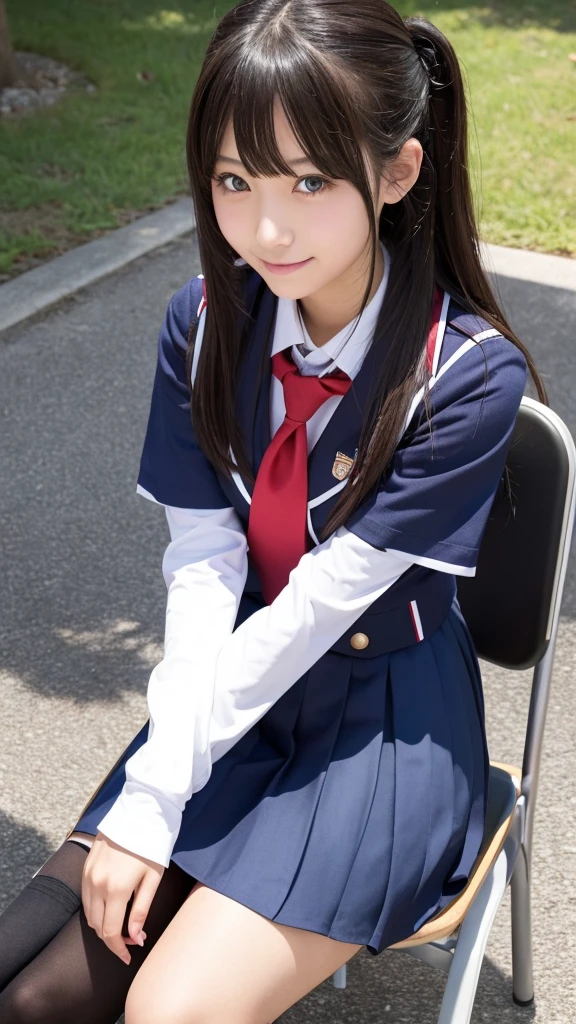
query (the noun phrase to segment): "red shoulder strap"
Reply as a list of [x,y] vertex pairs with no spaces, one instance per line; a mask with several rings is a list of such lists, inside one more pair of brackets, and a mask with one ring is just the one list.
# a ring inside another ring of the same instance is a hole
[[202,298],[198,307],[197,313],[197,317],[199,318],[204,309],[207,305],[206,286],[204,277],[202,277]]

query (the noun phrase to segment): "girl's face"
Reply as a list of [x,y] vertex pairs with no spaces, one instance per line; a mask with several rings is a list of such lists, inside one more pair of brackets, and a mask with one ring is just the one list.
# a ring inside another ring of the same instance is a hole
[[[275,108],[275,128],[277,143],[283,157],[294,169],[294,176],[251,177],[240,162],[231,120],[224,135],[219,156],[213,172],[212,192],[215,215],[222,234],[234,250],[259,273],[273,293],[279,296],[296,299],[327,291],[341,301],[346,293],[364,286],[369,269],[369,228],[365,206],[359,191],[346,180],[331,180],[320,174],[303,152],[294,136],[281,106],[278,102]],[[303,264],[286,273],[275,272],[268,264],[299,264]]]

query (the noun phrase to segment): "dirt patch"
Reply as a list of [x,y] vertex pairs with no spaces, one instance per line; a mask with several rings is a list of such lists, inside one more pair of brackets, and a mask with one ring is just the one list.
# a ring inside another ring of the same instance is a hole
[[4,282],[44,262],[51,257],[59,255],[93,236],[93,232],[78,234],[68,229],[62,222],[62,214],[59,204],[51,203],[31,207],[21,210],[0,210],[0,230],[10,235],[41,235],[46,240],[37,246],[39,248],[15,255],[13,264],[9,271],[0,274],[0,282]]

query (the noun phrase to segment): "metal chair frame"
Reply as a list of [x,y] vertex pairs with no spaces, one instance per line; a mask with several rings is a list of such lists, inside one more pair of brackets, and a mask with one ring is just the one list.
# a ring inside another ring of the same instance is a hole
[[[509,883],[511,887],[511,923],[514,1003],[530,1007],[534,999],[532,956],[531,894],[531,868],[534,820],[544,730],[551,683],[560,612],[574,525],[576,502],[576,448],[568,428],[559,416],[543,404],[524,395],[520,410],[542,417],[541,426],[550,432],[554,431],[565,447],[568,469],[564,511],[557,549],[557,557],[549,611],[545,651],[533,668],[530,702],[525,738],[519,796],[514,792],[515,804],[508,833],[502,847],[458,928],[446,939],[416,945],[400,950],[448,974],[437,1024],[469,1024],[487,941],[498,908]],[[330,977],[335,988],[346,988],[346,964]]]

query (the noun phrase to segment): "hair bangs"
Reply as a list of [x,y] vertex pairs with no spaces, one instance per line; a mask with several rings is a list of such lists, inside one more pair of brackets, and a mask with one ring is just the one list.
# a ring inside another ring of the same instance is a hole
[[279,101],[292,131],[303,152],[321,172],[332,178],[350,180],[366,194],[367,184],[364,175],[362,152],[363,126],[357,112],[358,84],[348,70],[342,67],[336,55],[321,54],[312,47],[305,45],[291,34],[273,40],[264,35],[258,40],[252,39],[230,69],[226,90],[215,88],[205,109],[205,123],[211,125],[211,152],[207,155],[207,171],[212,172],[222,138],[231,116],[239,157],[250,175],[266,177],[278,175],[297,176],[294,168],[285,162],[277,144],[274,120],[276,105]]

